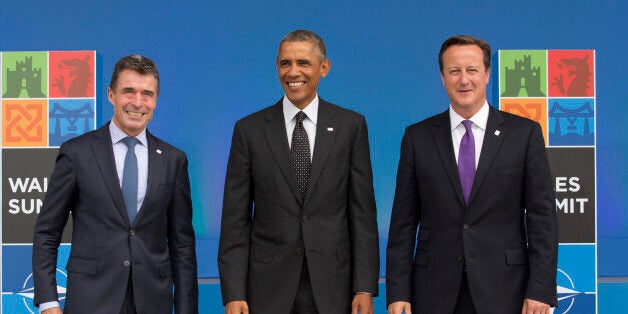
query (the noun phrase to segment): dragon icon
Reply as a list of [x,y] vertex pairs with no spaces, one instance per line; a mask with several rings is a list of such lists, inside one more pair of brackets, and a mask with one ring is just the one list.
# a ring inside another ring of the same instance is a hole
[[87,95],[90,85],[92,74],[92,70],[88,61],[90,60],[90,56],[88,53],[82,60],[78,58],[63,60],[57,65],[59,69],[69,71],[68,76],[70,78],[75,78],[69,83],[67,91],[66,90],[65,76],[61,75],[54,79],[54,84],[51,85],[58,88],[61,94],[67,97],[83,97]]
[[590,82],[590,78],[592,74],[590,70],[588,60],[589,56],[585,55],[582,59],[577,57],[561,59],[556,65],[562,71],[567,72],[567,77],[571,79],[567,87],[565,86],[566,80],[562,73],[553,78],[551,85],[556,86],[561,94],[567,96],[588,96],[587,91]]

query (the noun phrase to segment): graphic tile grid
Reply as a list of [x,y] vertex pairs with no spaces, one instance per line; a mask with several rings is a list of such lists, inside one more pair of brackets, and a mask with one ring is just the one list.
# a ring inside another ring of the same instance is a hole
[[557,283],[559,305],[552,313],[597,313],[597,258],[595,146],[596,108],[595,50],[500,50],[498,54],[499,62],[499,101],[501,110],[529,118],[539,123],[542,127],[556,193],[556,208],[559,221],[559,253]]
[[[31,257],[32,251],[32,231],[43,200],[54,165],[54,159],[60,146],[64,141],[95,129],[96,125],[96,51],[23,51],[18,52],[0,52],[1,71],[0,76],[0,131],[2,156],[0,165],[2,181],[2,214],[0,218],[0,238],[3,246],[0,252],[0,271],[3,275],[0,284],[2,295],[0,307],[2,313],[38,313],[32,302],[33,294]],[[70,249],[71,221],[64,232],[57,265],[58,291],[63,305],[67,279],[65,268]]]

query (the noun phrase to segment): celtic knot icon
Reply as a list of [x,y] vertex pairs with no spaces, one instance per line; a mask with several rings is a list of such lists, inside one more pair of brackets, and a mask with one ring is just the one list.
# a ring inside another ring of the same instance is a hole
[[5,113],[6,121],[4,133],[5,133],[5,142],[42,142],[44,133],[42,125],[43,113],[43,106],[36,104],[18,105],[20,104],[10,104],[5,107]]

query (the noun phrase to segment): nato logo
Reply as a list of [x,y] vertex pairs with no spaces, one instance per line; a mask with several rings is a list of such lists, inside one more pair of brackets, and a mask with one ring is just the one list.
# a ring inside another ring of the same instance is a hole
[[[2,263],[5,270],[11,269],[12,270],[3,272],[2,285],[2,313],[28,313],[35,314],[39,313],[33,302],[34,296],[34,286],[31,262],[32,246],[28,245],[16,245],[6,246],[3,246],[3,258]],[[58,265],[56,270],[57,290],[60,304],[63,309],[66,297],[67,277],[67,273]],[[65,264],[69,254],[70,245],[61,245],[59,248],[59,258],[58,262]]]
[[595,245],[571,245],[561,244],[559,250],[559,266],[557,274],[557,283],[558,305],[552,313],[568,314],[587,314],[596,312],[596,289],[595,266]]

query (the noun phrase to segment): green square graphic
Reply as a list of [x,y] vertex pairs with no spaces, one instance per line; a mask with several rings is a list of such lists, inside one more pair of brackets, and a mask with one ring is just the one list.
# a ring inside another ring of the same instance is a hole
[[2,98],[46,98],[48,90],[47,77],[47,52],[4,52],[2,56]]
[[503,50],[499,52],[500,90],[500,97],[547,97],[547,50]]

